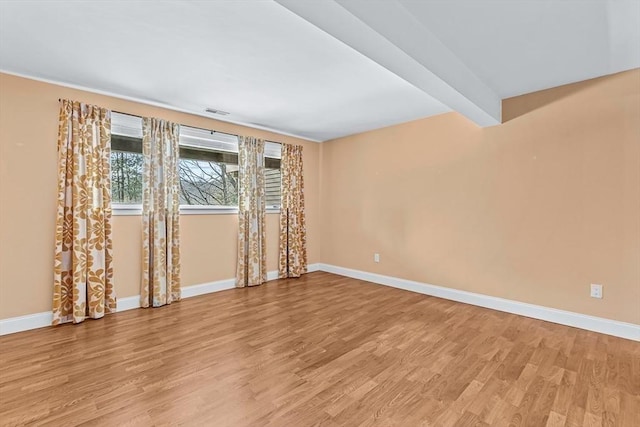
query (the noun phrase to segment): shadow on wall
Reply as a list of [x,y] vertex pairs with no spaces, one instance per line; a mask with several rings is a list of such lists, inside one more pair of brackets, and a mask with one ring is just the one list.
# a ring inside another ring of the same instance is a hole
[[[600,84],[604,83],[605,79],[611,79],[610,75],[556,87],[506,99],[502,101],[503,106],[502,111],[502,123],[505,123],[577,93],[595,87]],[[617,73],[618,76],[626,72]]]

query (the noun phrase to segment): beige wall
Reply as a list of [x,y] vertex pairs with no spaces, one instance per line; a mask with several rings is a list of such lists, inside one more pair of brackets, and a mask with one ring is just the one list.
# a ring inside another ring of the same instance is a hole
[[[59,98],[66,98],[96,104],[110,109],[134,114],[158,117],[189,125],[255,136],[282,142],[304,144],[304,151],[309,263],[319,262],[319,144],[273,133],[249,128],[118,99],[8,75],[0,73],[0,319],[51,310],[51,304],[57,162],[56,145]],[[235,277],[237,219],[235,215],[182,215],[181,220],[182,279],[185,286]],[[118,297],[125,297],[139,294],[141,225],[139,216],[118,216],[113,219],[114,249],[114,278]],[[278,228],[278,214],[267,214],[268,270],[277,270]]]
[[[323,143],[321,156],[322,262],[362,270],[612,319],[640,324],[640,69],[506,100],[503,104],[505,124],[481,129],[455,112]],[[604,283],[604,299],[598,300],[589,297],[589,283]],[[373,263],[373,252],[381,253],[381,263]]]
[[[0,319],[50,310],[56,180],[56,145],[58,98],[70,98],[134,114],[155,116],[191,125],[304,145],[309,263],[321,262],[640,324],[640,69],[624,73],[505,100],[503,107],[505,123],[491,128],[479,128],[455,112],[320,144],[68,88],[0,74]],[[237,220],[235,215],[192,215],[181,217],[183,284],[190,285],[234,277]],[[137,295],[140,272],[140,217],[114,217],[114,266],[118,297]],[[277,214],[267,216],[268,270],[276,270],[277,240]],[[590,283],[604,283],[604,298],[599,301],[588,296]],[[373,263],[373,252],[381,253],[381,263]]]

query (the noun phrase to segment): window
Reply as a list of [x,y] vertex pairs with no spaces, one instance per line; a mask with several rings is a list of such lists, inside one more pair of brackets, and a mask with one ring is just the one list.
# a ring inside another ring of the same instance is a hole
[[[213,132],[181,125],[179,170],[180,178],[180,203],[183,210],[201,210],[206,207],[214,209],[223,207],[230,208],[238,207],[238,141],[236,136]],[[112,113],[111,170],[112,202],[115,206],[139,208],[142,198],[142,121],[140,117]],[[280,168],[280,144],[272,142],[265,142],[266,203],[268,208],[279,208],[281,202],[280,185],[281,181]]]

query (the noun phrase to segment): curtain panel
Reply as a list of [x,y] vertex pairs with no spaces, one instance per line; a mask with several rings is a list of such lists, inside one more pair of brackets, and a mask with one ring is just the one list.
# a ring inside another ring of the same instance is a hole
[[281,159],[281,197],[279,247],[279,278],[299,277],[307,271],[307,260],[306,235],[303,167],[303,147],[299,145],[282,144]]
[[238,254],[236,287],[242,287],[260,285],[266,281],[267,272],[266,267],[265,209],[264,140],[250,137],[239,137],[239,217]]
[[110,180],[110,139],[111,117],[108,109],[62,99],[59,118],[58,141],[58,190],[55,241],[53,303],[53,325],[71,321],[78,323],[88,318],[99,318],[116,310],[116,298],[113,285]]
[[178,171],[179,153],[179,140],[180,128],[178,124],[158,119],[144,117],[143,122],[143,173],[142,250],[143,258],[141,289],[141,306],[145,308],[163,306],[181,298],[180,280],[179,217],[179,175]]

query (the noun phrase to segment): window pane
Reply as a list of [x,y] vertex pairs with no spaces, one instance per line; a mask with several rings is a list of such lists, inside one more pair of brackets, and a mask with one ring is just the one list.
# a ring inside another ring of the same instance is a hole
[[238,202],[238,188],[237,186],[238,168],[237,164],[226,163],[207,160],[201,160],[181,158],[179,162],[180,186],[180,203],[186,205],[206,205],[229,206],[237,206]]
[[111,183],[112,203],[135,204],[142,204],[142,165],[143,159],[141,153],[118,151],[111,151]]
[[280,187],[281,183],[281,178],[280,169],[272,168],[265,168],[265,184],[266,206],[269,207],[279,207],[281,204],[281,191]]

